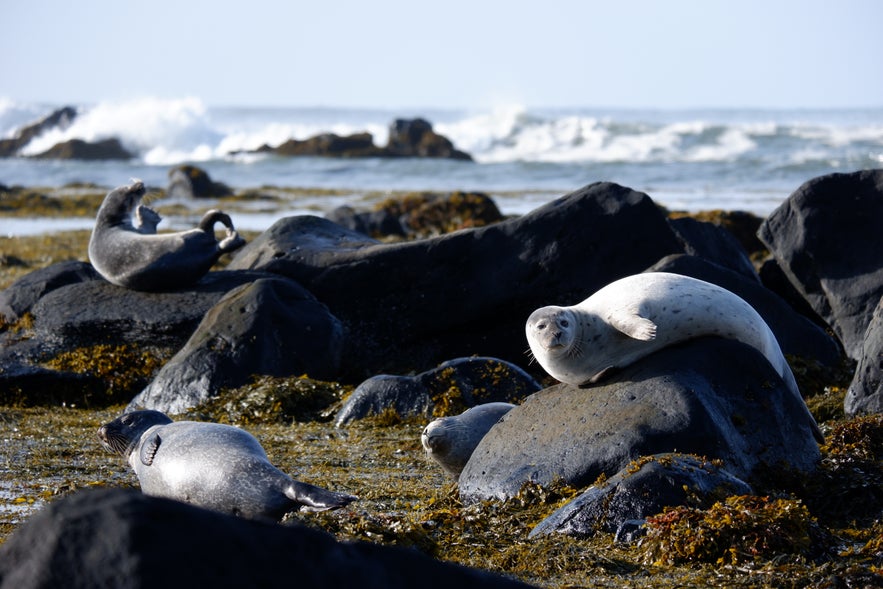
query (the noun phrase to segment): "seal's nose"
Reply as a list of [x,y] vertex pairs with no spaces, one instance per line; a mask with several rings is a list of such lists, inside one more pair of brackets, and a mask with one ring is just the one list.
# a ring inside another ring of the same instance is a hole
[[106,442],[107,440],[107,432],[106,425],[103,425],[98,428],[97,435],[99,439]]

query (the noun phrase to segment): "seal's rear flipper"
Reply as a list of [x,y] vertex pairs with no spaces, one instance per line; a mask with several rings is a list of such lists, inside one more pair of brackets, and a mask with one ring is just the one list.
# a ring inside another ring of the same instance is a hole
[[330,491],[308,484],[293,480],[292,484],[285,489],[285,495],[300,505],[302,510],[309,511],[323,511],[343,507],[347,505],[358,498],[349,494]]

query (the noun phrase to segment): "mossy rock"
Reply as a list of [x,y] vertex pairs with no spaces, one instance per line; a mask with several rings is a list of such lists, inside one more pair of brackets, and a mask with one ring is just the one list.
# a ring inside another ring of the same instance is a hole
[[264,376],[256,378],[249,384],[233,389],[223,391],[216,397],[209,400],[189,412],[205,419],[225,423],[245,424],[326,421],[330,420],[334,409],[346,395],[352,391],[352,387],[338,383],[315,380],[304,376],[292,378]]

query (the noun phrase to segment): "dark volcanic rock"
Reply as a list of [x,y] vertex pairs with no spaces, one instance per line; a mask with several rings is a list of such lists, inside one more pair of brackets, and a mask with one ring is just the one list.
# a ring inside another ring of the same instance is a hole
[[89,280],[60,287],[42,297],[32,308],[35,335],[42,341],[60,349],[67,349],[107,342],[179,346],[187,340],[205,313],[233,288],[266,276],[262,273],[221,271],[208,273],[200,282],[190,288],[162,293],[136,291],[113,285],[103,280]]
[[572,305],[613,280],[642,271],[664,255],[683,251],[658,208],[647,195],[610,183],[596,183],[564,196],[522,217],[480,228],[460,231],[435,238],[385,245],[320,218],[305,216],[282,219],[242,249],[228,267],[232,269],[259,269],[291,277],[315,295],[345,324],[352,339],[343,360],[351,378],[359,380],[376,373],[403,373],[430,368],[447,359],[475,355],[493,356],[522,366],[525,360],[524,322],[532,311],[547,304]]
[[460,496],[465,501],[512,498],[527,481],[547,486],[559,480],[574,487],[589,486],[603,473],[610,477],[641,456],[675,452],[722,459],[725,470],[750,483],[752,475],[770,468],[810,471],[821,457],[803,401],[795,398],[762,355],[754,349],[739,342],[717,338],[700,338],[653,354],[628,367],[604,383],[585,388],[561,384],[536,393],[506,415],[481,441],[459,478]]
[[883,413],[883,299],[882,297],[875,310],[866,332],[861,355],[859,359],[854,378],[848,390],[844,404],[845,413],[849,416],[854,416],[860,414]]
[[8,323],[18,321],[25,313],[29,312],[35,303],[49,292],[66,285],[86,281],[100,279],[99,275],[89,263],[77,261],[67,261],[58,263],[32,272],[20,278],[14,282],[6,289],[0,292],[0,315]]
[[[198,587],[261,587],[269,589],[297,586],[330,588],[357,586],[364,589],[479,587],[528,587],[520,583],[484,572],[438,561],[412,550],[358,542],[338,542],[331,535],[299,525],[285,526],[225,515],[130,490],[106,489],[77,492],[52,503],[19,528],[0,548],[0,589],[96,588],[135,589],[154,587],[190,589]],[[295,570],[283,563],[294,563]]]
[[669,219],[670,224],[684,245],[686,253],[703,259],[739,273],[749,279],[759,282],[759,278],[747,254],[735,237],[727,230],[717,225],[687,217],[675,219]]
[[57,144],[48,150],[34,156],[39,159],[68,159],[91,160],[131,160],[134,156],[124,148],[119,140],[115,138],[110,138],[93,142],[89,142],[79,139],[73,139]]
[[429,122],[421,118],[414,119],[397,119],[390,124],[389,137],[386,152],[390,155],[405,157],[424,157],[447,158],[466,160],[472,160],[471,156],[454,148],[450,140],[436,133]]
[[169,170],[169,185],[167,189],[167,196],[171,198],[181,198],[185,199],[194,198],[229,196],[233,194],[232,189],[224,183],[213,181],[205,170],[191,165],[180,165]]
[[320,379],[333,379],[338,371],[343,338],[343,329],[335,317],[307,291],[292,281],[277,277],[255,281],[230,291],[206,314],[188,342],[160,371],[146,389],[132,400],[128,409],[145,408],[175,414],[196,406],[219,393],[223,388],[233,388],[247,383],[254,375],[289,376],[304,374]]
[[883,170],[869,170],[848,174],[833,174],[813,179],[805,183],[764,221],[758,235],[769,248],[788,278],[813,308],[831,327],[841,340],[848,356],[857,360],[861,355],[865,332],[875,308],[883,293]]
[[44,132],[59,127],[63,129],[72,123],[78,113],[74,107],[67,106],[56,110],[45,117],[33,123],[22,128],[16,132],[13,138],[7,139],[0,139],[0,157],[10,157],[16,155],[20,149],[26,145],[33,139]]
[[349,397],[335,418],[335,425],[339,427],[361,418],[379,414],[391,409],[402,417],[420,415],[430,417],[456,414],[470,407],[489,402],[503,402],[514,403],[539,390],[540,386],[533,378],[517,366],[494,358],[474,357],[456,359],[444,363],[432,370],[413,376],[377,375],[363,382]]
[[709,462],[695,457],[676,454],[661,454],[648,459],[642,459],[630,465],[602,483],[594,485],[543,520],[531,531],[530,537],[559,533],[577,537],[589,537],[600,531],[615,533],[627,522],[638,520],[663,512],[663,508],[684,505],[703,508],[728,496],[752,494],[752,489],[748,484]]
[[672,255],[661,260],[647,271],[671,272],[700,279],[720,286],[736,294],[750,304],[763,318],[775,335],[783,353],[816,360],[824,365],[832,367],[839,366],[841,361],[841,350],[839,344],[821,328],[793,310],[786,302],[754,280],[747,278],[743,275],[693,256],[681,255]]

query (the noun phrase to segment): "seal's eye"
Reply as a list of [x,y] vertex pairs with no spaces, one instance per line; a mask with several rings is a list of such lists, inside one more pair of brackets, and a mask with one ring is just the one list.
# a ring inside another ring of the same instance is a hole
[[536,325],[536,329],[539,331],[541,331],[545,329],[546,328],[546,324],[544,323],[540,323]]
[[565,327],[569,327],[569,322],[566,320],[562,320],[560,323],[561,326],[567,328]]

